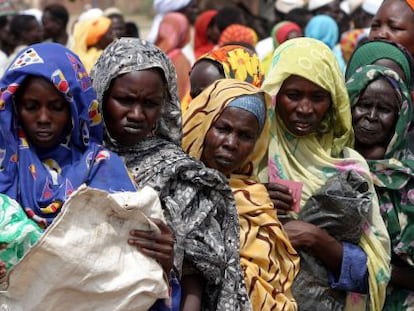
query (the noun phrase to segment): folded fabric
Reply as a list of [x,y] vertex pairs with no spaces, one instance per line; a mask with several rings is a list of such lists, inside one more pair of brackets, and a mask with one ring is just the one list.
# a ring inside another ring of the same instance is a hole
[[4,243],[7,244],[7,249],[0,251],[0,261],[6,262],[6,269],[8,270],[20,261],[20,260],[38,240],[42,234],[42,229],[33,221],[28,218],[23,209],[16,201],[3,194],[0,194],[0,243]]
[[81,310],[108,311],[148,310],[158,298],[168,298],[168,287],[161,266],[154,260],[146,256],[127,243],[130,230],[134,229],[159,231],[158,227],[150,221],[148,217],[163,218],[161,207],[157,194],[152,188],[146,187],[137,192],[124,192],[109,194],[107,192],[83,186],[65,202],[62,210],[37,243],[9,273],[8,282],[3,284],[5,289],[0,295],[0,309],[17,311]]

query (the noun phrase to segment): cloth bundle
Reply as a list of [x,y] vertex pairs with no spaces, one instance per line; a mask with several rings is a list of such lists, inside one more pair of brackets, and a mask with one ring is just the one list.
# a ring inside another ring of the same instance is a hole
[[124,311],[148,310],[157,299],[168,298],[168,286],[161,266],[154,260],[145,256],[127,243],[131,229],[159,231],[158,227],[150,221],[148,217],[163,218],[161,207],[157,194],[152,188],[146,187],[136,192],[120,192],[109,194],[107,192],[82,186],[78,191],[72,194],[65,204],[61,212],[41,237],[37,243],[9,273],[8,282],[4,283],[4,291],[0,293],[0,309],[18,311],[45,310],[98,310]]
[[[315,225],[322,229],[326,230],[329,234],[339,241],[344,241],[358,245],[362,232],[362,224],[365,217],[367,216],[372,203],[372,196],[368,184],[359,174],[354,171],[344,171],[342,173],[332,176],[320,190],[309,198],[304,207],[298,215],[298,219]],[[347,292],[331,289],[328,282],[328,271],[320,261],[303,250],[299,252],[301,257],[301,267],[293,285],[293,294],[301,311],[312,310],[318,305],[318,310],[328,311],[335,310],[343,310],[345,306]]]

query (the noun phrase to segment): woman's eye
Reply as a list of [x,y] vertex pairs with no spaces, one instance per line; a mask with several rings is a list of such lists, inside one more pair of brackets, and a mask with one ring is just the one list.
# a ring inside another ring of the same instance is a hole
[[300,99],[301,97],[302,96],[298,93],[286,93],[286,95],[290,100],[294,100],[295,101]]

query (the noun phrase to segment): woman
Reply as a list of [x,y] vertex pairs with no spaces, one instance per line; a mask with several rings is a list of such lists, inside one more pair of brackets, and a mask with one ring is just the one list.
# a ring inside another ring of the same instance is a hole
[[260,61],[256,53],[245,47],[238,45],[227,45],[219,48],[199,58],[192,68],[190,74],[190,91],[189,95],[185,97],[181,104],[182,112],[186,111],[192,99],[199,95],[202,91],[215,81],[224,78],[233,78],[242,81],[248,82],[257,87],[260,87],[264,78],[264,72]]
[[[299,220],[290,220],[284,226],[291,242],[295,249],[307,248],[323,263],[330,273],[330,287],[347,293],[346,310],[368,305],[371,310],[380,310],[383,304],[389,272],[389,241],[385,226],[381,218],[370,175],[365,160],[355,151],[347,147],[353,144],[353,136],[349,103],[343,79],[334,55],[325,44],[314,39],[306,38],[297,38],[285,42],[275,52],[271,70],[263,85],[263,89],[276,97],[276,106],[269,115],[271,136],[268,153],[269,161],[262,163],[263,168],[260,174],[262,181],[272,183],[267,187],[279,213],[286,209],[291,209],[293,200],[288,188],[274,183],[280,180],[290,180],[303,183],[302,192],[298,194],[299,211],[304,207],[309,198],[325,185],[328,179],[344,171],[355,171],[365,179],[371,187],[372,199],[372,206],[362,227],[363,233],[358,245],[350,243],[342,243],[316,226]],[[369,293],[369,301],[365,301],[364,297],[352,292]],[[345,271],[352,271],[352,276],[348,275]]]
[[183,148],[190,155],[203,161],[207,166],[218,170],[228,177],[236,202],[240,225],[240,254],[242,267],[253,310],[298,310],[291,293],[291,285],[298,269],[298,256],[288,240],[265,188],[257,179],[257,163],[265,156],[268,139],[268,122],[266,122],[267,107],[270,107],[270,97],[249,83],[230,79],[222,79],[214,83],[193,100],[190,108],[184,115],[184,127]]
[[215,37],[213,33],[213,27],[214,19],[217,14],[217,10],[206,10],[198,16],[195,22],[194,26],[195,30],[194,39],[194,50],[195,58],[197,59],[206,53],[210,52],[214,48],[217,43],[217,39]]
[[[30,46],[19,54],[8,69],[0,82],[1,93],[0,126],[0,143],[2,168],[0,172],[0,192],[17,201],[26,212],[27,216],[43,228],[48,227],[60,212],[63,204],[82,184],[109,192],[136,191],[136,187],[129,175],[121,159],[101,145],[103,132],[101,116],[98,109],[98,104],[90,79],[78,57],[62,45],[53,43],[43,43]],[[164,256],[171,258],[172,243],[172,234],[165,225],[159,224],[162,234],[157,234],[151,238],[151,233],[132,230],[128,242],[141,250],[147,255],[164,262]],[[153,242],[158,245],[149,246]]]
[[178,271],[183,289],[182,306],[183,310],[198,310],[202,307],[208,310],[227,310],[226,304],[230,303],[232,309],[244,309],[244,304],[247,300],[241,274],[238,250],[239,239],[237,217],[232,195],[224,177],[215,171],[207,168],[184,153],[181,148],[181,120],[174,69],[172,64],[161,50],[149,43],[139,39],[121,38],[109,46],[103,53],[92,72],[93,83],[101,106],[106,127],[106,145],[123,157],[135,180],[139,186],[152,185],[159,194],[168,224],[173,228],[176,240],[175,249],[175,267]]
[[413,111],[412,102],[407,83],[403,82],[397,73],[387,68],[373,65],[363,67],[351,76],[347,83],[347,87],[352,107],[352,118],[355,135],[355,149],[364,156],[368,163],[372,174],[379,199],[381,211],[391,239],[392,260],[391,258],[392,272],[384,310],[408,310],[414,307],[414,287],[412,281],[414,277],[414,251],[413,247],[414,235],[413,220],[411,216],[414,204],[412,195],[414,184],[414,156],[408,147],[407,132],[410,127]]
[[184,14],[174,12],[166,14],[163,18],[160,25],[158,35],[155,43],[160,49],[166,53],[172,62],[176,69],[177,75],[177,79],[179,97],[180,101],[189,90],[189,81],[188,74],[191,68],[191,64],[189,60],[185,55],[182,50],[186,44],[190,41],[190,25],[188,20]]
[[77,22],[74,27],[73,38],[73,45],[72,50],[79,56],[87,71],[89,73],[91,69],[106,46],[114,40],[114,35],[111,28],[111,19],[104,16],[89,18]]
[[369,37],[370,40],[378,40],[376,39],[386,40],[398,43],[404,46],[414,58],[414,6],[412,2],[407,0],[404,1],[400,0],[384,0],[376,14],[372,19]]
[[355,72],[360,67],[373,64],[387,67],[398,73],[401,79],[406,82],[411,87],[413,80],[413,73],[414,65],[412,55],[401,45],[395,42],[380,40],[372,40],[364,43],[357,47],[357,49],[352,54],[347,67],[345,75],[345,79],[348,80]]
[[293,22],[287,21],[282,21],[273,26],[271,33],[271,37],[273,45],[273,50],[264,57],[262,62],[263,64],[264,71],[266,74],[270,66],[274,50],[282,43],[290,39],[303,36],[303,32],[299,25]]

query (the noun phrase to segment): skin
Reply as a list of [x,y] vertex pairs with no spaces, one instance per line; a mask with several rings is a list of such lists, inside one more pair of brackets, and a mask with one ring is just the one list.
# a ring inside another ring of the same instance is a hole
[[111,136],[121,144],[127,146],[135,145],[146,137],[150,135],[160,115],[162,106],[165,101],[166,93],[166,86],[161,73],[153,69],[137,71],[124,74],[118,77],[113,81],[108,93],[103,110],[106,126]]
[[[384,157],[386,148],[389,143],[397,121],[400,104],[400,101],[389,83],[382,79],[375,81],[368,86],[360,97],[358,102],[352,111],[353,126],[355,130],[355,149],[363,155],[368,160],[382,159]],[[414,277],[414,269],[398,262],[398,259],[392,258],[392,270],[390,284],[413,291],[414,285],[412,281]],[[374,136],[369,132],[367,133],[359,128],[364,126],[364,122],[368,126],[378,128]]]
[[31,29],[27,31],[22,34],[21,44],[25,44],[29,45],[37,43],[40,43],[43,39],[43,31],[41,26],[37,20],[33,20],[30,22],[30,26],[29,29]]
[[224,73],[221,72],[219,68],[219,64],[209,60],[201,60],[196,62],[193,67],[190,73],[190,96],[193,98],[197,97],[201,92],[215,81],[221,79],[225,78]]
[[372,20],[369,39],[380,39],[387,40],[399,43],[407,48],[411,55],[414,55],[414,12],[405,1],[397,0],[385,0]]
[[120,38],[125,36],[126,30],[126,26],[125,21],[122,16],[118,15],[114,15],[110,17],[111,19],[111,26],[110,31],[112,31],[112,34],[114,38]]
[[52,39],[54,43],[55,42],[65,45],[66,45],[68,39],[68,35],[64,26],[60,21],[53,17],[49,11],[44,11],[43,15],[42,16],[42,20],[44,39]]
[[383,158],[387,147],[393,135],[398,116],[400,101],[392,87],[385,79],[378,79],[368,85],[360,97],[356,104],[352,109],[352,120],[355,133],[355,149],[363,155],[367,159],[373,160]]
[[308,80],[298,76],[293,75],[286,79],[277,95],[277,111],[289,132],[296,136],[305,136],[315,132],[324,118],[331,105],[331,98],[329,93],[319,86]]
[[[4,278],[5,277],[7,272],[6,269],[6,264],[4,262],[0,261],[0,279]],[[3,250],[7,248],[7,244],[0,244],[0,250]]]
[[[288,130],[294,135],[301,137],[315,133],[328,112],[331,105],[331,98],[329,92],[312,82],[304,78],[294,75],[292,75],[285,80],[276,97],[277,106],[277,111]],[[307,248],[315,257],[320,259],[327,268],[337,277],[340,275],[343,253],[342,244],[326,232],[315,225],[298,220],[290,220],[284,224],[284,228],[294,248],[297,249]],[[277,208],[279,214],[282,207],[288,207],[291,209],[293,199],[287,187],[275,184],[267,184],[269,191],[269,195]]]
[[17,111],[20,122],[28,138],[33,145],[39,148],[52,148],[59,144],[66,133],[70,125],[71,115],[69,105],[66,101],[61,93],[48,81],[39,77],[30,77],[23,89],[16,97],[17,107]]
[[112,30],[112,24],[111,26],[108,30],[96,44],[96,48],[99,49],[103,50],[111,43],[116,39],[116,38],[113,31]]
[[[331,104],[331,99],[329,93],[317,85],[306,79],[295,75],[290,75],[284,82],[276,98],[278,112],[287,129],[293,134],[297,136],[305,136],[315,132],[328,111]],[[268,188],[269,195],[278,211],[278,214],[284,215],[291,210],[292,206],[295,202],[292,196],[291,190],[285,185],[274,183],[268,183],[264,185]]]
[[[137,144],[151,134],[160,116],[162,107],[168,96],[166,82],[161,72],[155,68],[123,74],[114,79],[104,99],[103,112],[106,127],[111,137],[124,146],[131,146]],[[153,220],[161,230],[161,234],[157,235],[152,232],[147,232],[136,230],[130,232],[131,237],[128,243],[160,262],[165,272],[169,273],[173,264],[173,249],[174,241],[173,234],[170,228],[158,220]],[[187,275],[186,282],[182,283],[182,310],[200,310],[204,282],[199,275]]]
[[255,116],[251,113],[242,109],[234,107],[228,107],[223,110],[220,116],[210,128],[206,135],[204,143],[204,149],[200,159],[207,166],[218,170],[227,176],[237,171],[241,165],[253,151],[257,139],[259,135],[259,125]]

